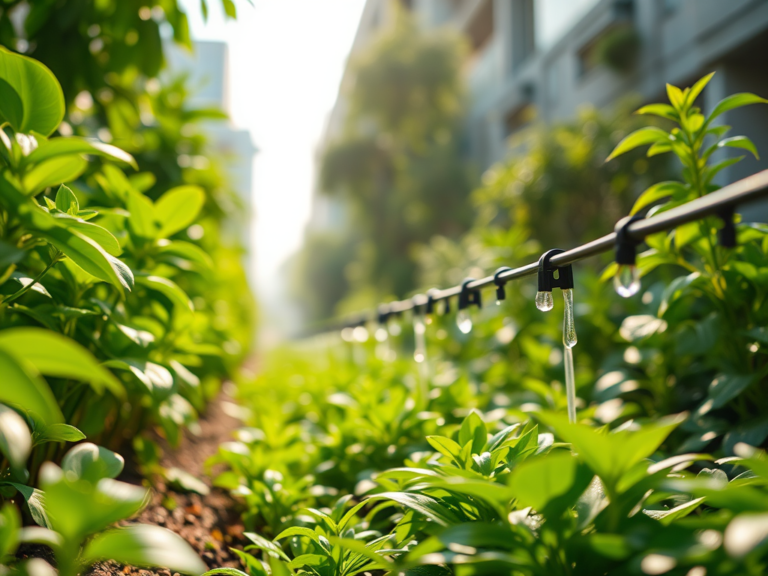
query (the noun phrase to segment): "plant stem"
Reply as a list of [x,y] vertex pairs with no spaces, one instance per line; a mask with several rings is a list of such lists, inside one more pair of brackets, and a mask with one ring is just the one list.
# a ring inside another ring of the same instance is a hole
[[33,279],[33,281],[24,286],[19,290],[10,296],[2,302],[6,306],[23,295],[37,284],[60,259],[63,254],[57,250],[57,252],[54,256],[51,261],[40,274]]

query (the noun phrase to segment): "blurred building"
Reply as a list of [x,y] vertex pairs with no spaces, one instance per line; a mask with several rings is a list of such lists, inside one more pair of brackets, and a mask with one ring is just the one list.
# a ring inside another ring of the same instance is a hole
[[[231,120],[206,122],[204,126],[214,154],[224,159],[231,188],[236,192],[241,206],[233,208],[235,213],[243,216],[238,221],[238,235],[242,245],[248,248],[246,267],[252,287],[255,283],[252,244],[254,205],[252,196],[253,158],[257,150],[252,141],[250,131],[235,127]],[[188,87],[191,92],[189,103],[192,108],[215,108],[231,114],[229,91],[229,70],[228,47],[225,42],[213,41],[198,41],[193,43],[194,50],[190,52],[171,42],[166,49],[168,67],[167,72],[172,75],[185,74],[188,79]]]
[[[554,121],[573,117],[581,105],[607,107],[625,95],[638,94],[643,102],[664,101],[666,82],[685,87],[712,70],[717,72],[702,97],[705,112],[726,95],[746,91],[768,96],[768,1],[758,0],[401,0],[401,5],[412,11],[425,28],[449,26],[464,32],[472,48],[464,69],[470,100],[466,128],[468,154],[481,170],[510,154],[509,138],[532,121]],[[733,134],[747,134],[768,159],[768,106],[751,106],[724,114],[719,121],[733,127]],[[392,0],[367,0],[351,53],[361,50],[370,38],[394,17]],[[344,211],[339,202],[316,193],[310,229],[333,228]],[[345,75],[337,102],[330,117],[320,149],[335,138],[343,126],[347,105],[344,99],[344,84],[351,80]],[[722,184],[768,168],[768,160],[757,161],[751,157],[719,174]]]

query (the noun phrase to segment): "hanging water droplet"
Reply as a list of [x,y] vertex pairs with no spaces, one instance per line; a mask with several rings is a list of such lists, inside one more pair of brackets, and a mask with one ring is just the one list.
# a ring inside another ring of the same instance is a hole
[[576,411],[575,380],[574,373],[573,352],[572,348],[565,346],[564,351],[564,363],[566,386],[567,407],[568,417],[570,422],[573,423],[576,421]]
[[564,313],[563,334],[563,343],[568,348],[573,348],[577,342],[577,337],[575,327],[574,316],[573,289],[562,289],[565,307]]
[[536,306],[540,311],[549,311],[553,309],[554,305],[553,297],[551,292],[545,292],[541,291],[537,293],[535,300]]
[[456,318],[457,325],[462,333],[467,334],[472,330],[473,325],[471,317],[467,309],[463,309],[458,311]]
[[414,360],[418,363],[423,362],[426,358],[426,346],[425,337],[426,327],[424,321],[424,317],[419,315],[414,315],[413,321],[414,327],[415,344],[414,355]]
[[499,306],[502,304],[502,300],[497,299],[496,301],[496,305]]
[[383,342],[387,340],[388,336],[388,331],[384,327],[380,325],[376,330],[374,335],[377,342]]
[[641,286],[639,269],[634,265],[619,265],[618,271],[614,277],[614,286],[617,293],[624,298],[628,298],[638,293]]

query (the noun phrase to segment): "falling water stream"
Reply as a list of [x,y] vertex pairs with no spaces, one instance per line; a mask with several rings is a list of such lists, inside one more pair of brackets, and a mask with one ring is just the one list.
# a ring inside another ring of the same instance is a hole
[[577,342],[574,318],[573,289],[562,289],[565,304],[563,330],[564,358],[567,404],[567,409],[569,420],[572,423],[576,421],[575,390],[575,382],[573,358],[573,348]]

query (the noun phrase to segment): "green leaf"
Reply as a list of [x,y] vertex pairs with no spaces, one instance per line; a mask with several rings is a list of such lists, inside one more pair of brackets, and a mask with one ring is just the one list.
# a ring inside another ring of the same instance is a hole
[[[16,358],[0,348],[0,373],[3,379],[3,386],[0,386],[0,401],[35,414],[47,424],[51,424],[63,422],[64,418],[53,394],[48,386],[39,376],[30,363]],[[3,336],[9,331],[3,331]]]
[[164,475],[166,480],[174,487],[181,490],[200,494],[204,496],[209,494],[210,490],[205,483],[193,475],[179,468],[171,467],[165,471]]
[[158,364],[150,362],[131,359],[115,359],[103,363],[103,366],[125,370],[130,372],[141,382],[146,386],[149,391],[159,398],[164,398],[171,394],[173,390],[173,377],[169,371],[164,367]]
[[124,459],[120,455],[105,448],[86,441],[77,445],[68,451],[62,460],[62,471],[74,473],[75,477],[95,483],[104,478],[116,478],[124,468]]
[[740,93],[726,97],[717,104],[708,118],[708,122],[710,122],[720,115],[730,110],[748,105],[762,103],[768,103],[768,100],[765,99],[750,93]]
[[165,256],[178,257],[197,265],[204,270],[208,271],[213,269],[213,262],[210,256],[201,248],[194,244],[183,241],[171,241],[163,239],[157,242],[158,250],[158,254]]
[[686,106],[688,107],[692,106],[697,98],[715,74],[715,71],[698,80],[690,90],[686,96]]
[[717,144],[718,148],[727,147],[738,148],[747,150],[753,154],[756,159],[759,159],[758,151],[753,142],[748,138],[744,136],[735,136],[722,140]]
[[101,226],[64,214],[53,214],[57,224],[68,229],[74,230],[97,243],[106,252],[111,256],[118,256],[123,252],[116,238],[106,229]]
[[126,163],[137,169],[138,167],[135,160],[131,155],[117,147],[95,140],[87,140],[76,137],[69,137],[65,138],[53,138],[42,143],[28,156],[22,160],[22,166],[37,164],[49,159],[64,156],[71,157],[77,157],[81,154],[97,155]]
[[661,199],[676,193],[682,194],[687,190],[686,186],[680,182],[670,181],[666,181],[654,185],[645,190],[637,199],[630,213],[632,216],[647,206]]
[[118,289],[121,294],[132,289],[134,280],[132,272],[124,263],[109,254],[97,243],[76,230],[69,228],[53,227],[45,231],[37,233],[67,256],[78,266],[91,275],[100,280],[110,283]]
[[34,445],[42,444],[48,442],[77,442],[86,438],[85,434],[75,427],[67,424],[60,423],[47,426],[41,426],[36,429],[33,435]]
[[45,506],[53,528],[67,539],[78,542],[88,535],[101,531],[118,521],[132,516],[146,504],[149,494],[144,488],[105,478],[94,484],[66,474],[57,466],[50,462],[45,462],[40,470],[40,483],[45,493]]
[[650,104],[642,107],[635,112],[635,114],[646,115],[654,115],[674,121],[679,123],[679,115],[673,107],[666,104]]
[[25,174],[22,181],[24,189],[28,195],[34,195],[48,187],[72,181],[76,179],[84,172],[87,167],[87,161],[81,157],[77,156],[70,157],[56,157],[37,165]]
[[158,526],[142,525],[133,525],[128,527],[109,530],[95,536],[85,547],[82,554],[83,561],[88,565],[97,561],[112,560],[122,564],[149,567],[162,567],[185,574],[196,575],[206,572],[206,566],[189,545],[181,537],[166,529]]
[[137,276],[135,280],[137,284],[144,286],[152,290],[159,292],[168,298],[173,304],[176,311],[183,313],[194,312],[193,304],[185,292],[177,285],[169,279],[158,276]]
[[568,422],[567,417],[553,413],[542,413],[537,416],[541,421],[553,428],[556,434],[565,441],[571,443],[579,456],[609,487],[615,487],[621,477],[637,463],[653,454],[675,427],[682,422],[683,416],[663,418],[636,431],[624,430],[609,434],[603,433],[588,426]]
[[130,190],[128,194],[128,200],[127,205],[130,215],[128,221],[132,232],[137,236],[147,239],[153,239],[157,237],[159,230],[158,215],[150,199],[135,191]]
[[708,398],[698,410],[698,413],[703,414],[707,413],[712,410],[722,407],[735,398],[752,385],[758,378],[757,374],[740,375],[734,374],[719,374],[711,383],[708,390]]
[[235,4],[233,0],[222,0],[222,4],[226,15],[228,18],[235,19],[237,18],[236,8]]
[[27,425],[24,419],[15,411],[1,404],[0,405],[0,450],[5,456],[13,467],[17,469],[24,469],[32,447],[32,439]]
[[36,60],[12,52],[4,47],[0,47],[0,78],[6,83],[1,96],[9,97],[9,87],[18,95],[18,100],[0,100],[0,120],[8,121],[15,131],[25,133],[36,132],[48,136],[58,127],[64,116],[64,97],[60,86],[54,74],[45,66]]
[[637,130],[626,137],[619,143],[606,160],[607,162],[616,157],[643,145],[669,140],[670,136],[667,132],[656,127],[646,127]]
[[79,203],[77,198],[70,188],[62,184],[58,190],[55,199],[56,208],[62,212],[69,214],[76,217],[80,208]]
[[125,396],[123,385],[107,370],[103,368],[92,354],[76,342],[64,336],[45,329],[29,327],[8,329],[0,332],[0,350],[26,360],[41,373],[51,376],[74,379],[89,383],[96,392],[100,394],[106,389],[121,398]]
[[457,519],[451,511],[434,498],[423,494],[417,494],[401,492],[385,492],[371,497],[368,501],[373,500],[386,499],[394,501],[409,509],[413,510],[438,524],[442,526],[446,526],[457,523]]
[[19,538],[19,531],[21,527],[21,520],[15,506],[7,501],[0,510],[0,563],[4,562],[7,556],[10,556],[15,550],[18,544]]
[[685,97],[681,89],[670,84],[666,84],[666,88],[668,97],[672,105],[678,112],[681,111],[684,106],[685,102]]
[[697,498],[668,510],[642,510],[646,515],[660,521],[664,526],[668,526],[675,520],[687,516],[697,508],[706,499],[702,497],[701,498]]
[[462,467],[462,463],[460,455],[461,453],[461,446],[449,438],[441,436],[427,436],[426,439],[429,444],[439,452],[452,460],[457,466]]
[[472,445],[471,454],[479,454],[483,449],[487,441],[487,430],[485,424],[479,414],[473,409],[463,421],[459,433],[459,443],[463,448],[468,442]]
[[205,201],[205,194],[199,186],[180,186],[167,191],[157,202],[155,206],[157,218],[161,223],[160,236],[166,239],[179,231],[186,228],[194,222]]
[[530,506],[539,511],[543,511],[549,502],[569,491],[576,479],[577,461],[570,453],[561,452],[541,457],[535,458],[522,463],[514,469],[509,481],[509,485],[517,499],[525,506]]
[[23,497],[33,519],[40,527],[51,528],[51,524],[47,514],[44,493],[40,490],[22,484],[11,482],[7,483],[14,487]]

